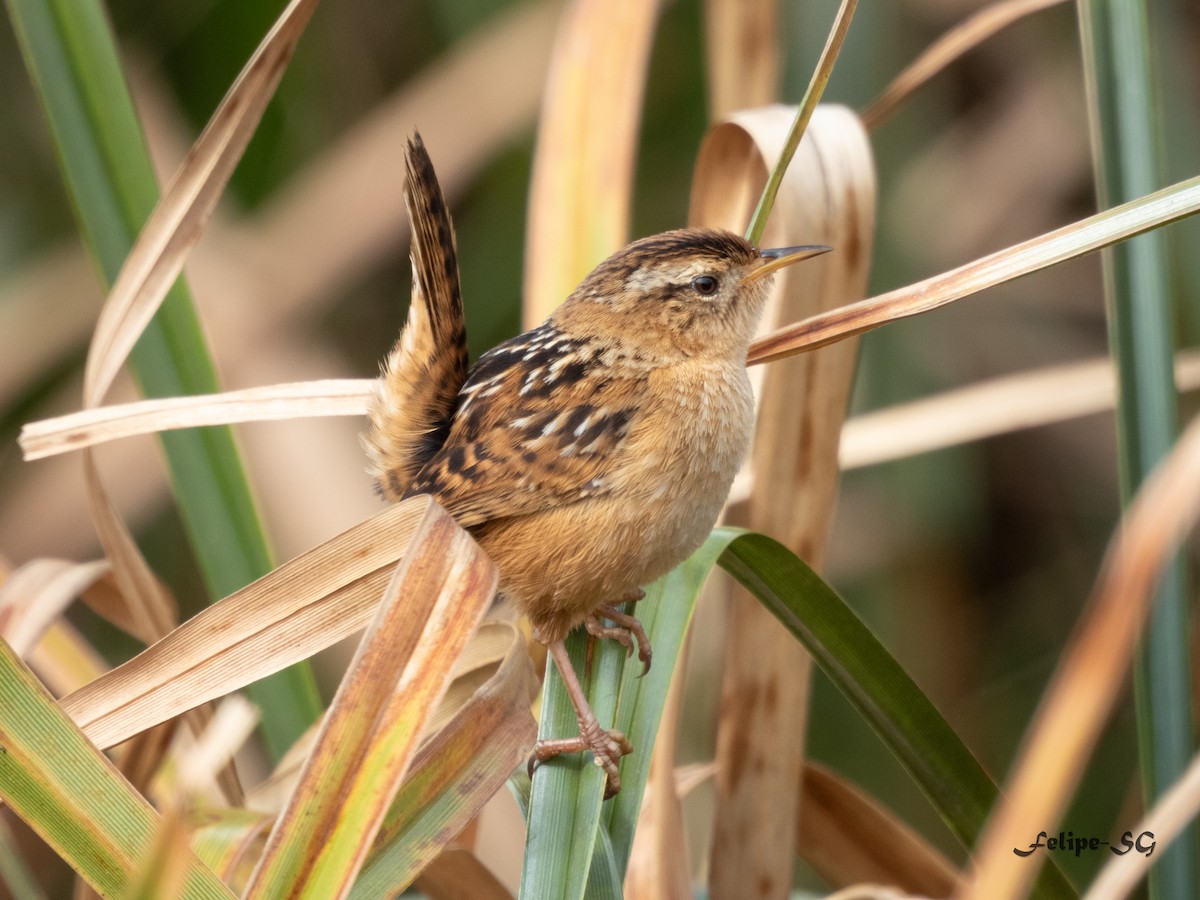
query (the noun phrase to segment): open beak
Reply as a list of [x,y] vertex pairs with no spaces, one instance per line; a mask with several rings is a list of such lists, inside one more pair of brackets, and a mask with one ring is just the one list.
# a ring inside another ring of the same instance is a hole
[[745,275],[744,282],[751,282],[792,264],[831,251],[832,247],[825,245],[804,245],[789,247],[760,250],[759,255],[766,261],[758,268]]

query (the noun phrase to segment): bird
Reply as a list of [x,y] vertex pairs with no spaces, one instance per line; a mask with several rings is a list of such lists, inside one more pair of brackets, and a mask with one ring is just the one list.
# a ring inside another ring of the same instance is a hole
[[739,235],[715,228],[689,227],[635,240],[600,263],[542,324],[494,347],[469,366],[454,230],[434,169],[419,133],[414,132],[405,146],[405,203],[412,227],[413,290],[407,321],[381,367],[362,440],[377,491],[389,501],[429,494],[477,541],[499,569],[499,593],[529,619],[533,637],[547,647],[577,714],[580,736],[540,740],[533,750],[538,762],[562,753],[590,750],[607,775],[606,797],[620,790],[619,760],[633,749],[621,732],[601,727],[587,700],[563,643],[569,631],[582,624],[594,636],[617,639],[649,669],[652,651],[641,623],[617,605],[641,598],[640,587],[664,575],[700,546],[716,522],[753,433],[754,403],[745,363],[776,270],[831,249],[820,244],[761,250]]

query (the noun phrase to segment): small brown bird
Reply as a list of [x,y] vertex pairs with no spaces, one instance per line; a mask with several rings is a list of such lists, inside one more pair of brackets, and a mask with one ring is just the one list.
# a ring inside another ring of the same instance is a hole
[[479,542],[500,570],[500,592],[531,620],[534,636],[548,647],[578,714],[580,737],[538,742],[537,759],[589,748],[609,776],[609,796],[619,790],[618,760],[632,749],[622,734],[599,726],[573,670],[563,640],[571,629],[583,623],[593,635],[617,638],[649,667],[650,647],[639,622],[613,605],[640,596],[638,588],[664,574],[700,547],[718,516],[753,432],[753,400],[745,365],[748,347],[768,294],[771,272],[829,249],[820,245],[760,251],[735,233],[688,227],[635,241],[600,264],[543,324],[484,353],[469,372],[453,230],[431,163],[418,135],[407,145],[405,200],[412,223],[414,286],[408,322],[383,367],[364,442],[379,492],[390,500],[429,493]]

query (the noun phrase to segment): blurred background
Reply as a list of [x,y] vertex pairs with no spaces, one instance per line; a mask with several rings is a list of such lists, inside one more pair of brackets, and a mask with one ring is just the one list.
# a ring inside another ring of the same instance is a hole
[[[323,378],[372,377],[403,322],[410,290],[400,162],[402,140],[415,127],[425,136],[456,220],[472,355],[519,331],[525,211],[538,110],[560,3],[492,0],[358,0],[321,6],[187,273],[226,388]],[[846,473],[826,576],[876,629],[995,777],[1001,778],[1089,589],[1118,513],[1112,414],[1093,415]],[[1075,8],[1062,3],[1016,24],[941,74],[871,133],[880,183],[872,294],[905,285],[1086,215],[1095,209]],[[77,232],[45,124],[7,19],[0,26],[0,483],[0,556],[15,564],[41,555],[83,559],[97,555],[75,458],[22,463],[15,439],[22,423],[78,407],[83,353],[103,296]],[[1107,348],[1099,262],[1093,256],[865,337],[851,411],[858,414],[993,378],[1100,357]],[[280,0],[141,3],[111,0],[108,5],[159,173],[166,180],[282,7]],[[364,468],[355,419],[249,425],[238,431],[278,560],[286,560],[377,510]],[[685,224],[693,158],[708,125],[701,0],[663,3],[645,100],[632,233],[638,236]],[[825,98],[862,109],[932,40],[984,4],[975,0],[901,0],[862,5]],[[192,611],[205,601],[152,439],[106,447],[100,455],[110,488],[157,570]],[[818,674],[809,737],[811,752],[888,803],[957,860],[953,843],[919,793],[859,718]],[[1199,13],[1194,3],[1163,4],[1157,27],[1172,180],[1196,174]],[[1139,806],[1131,700],[1118,708],[1066,823],[1078,833],[1109,837],[1134,826]],[[825,0],[783,4],[784,101],[799,101],[837,4]],[[693,660],[685,761],[711,759],[717,684],[701,658]],[[81,607],[75,614],[115,662],[135,648]],[[1179,302],[1179,344],[1193,344],[1196,303]],[[1061,859],[1068,874],[1082,878],[1101,858]],[[1173,248],[1195,246],[1195,226],[1174,226]],[[702,613],[699,623],[713,645],[721,622]],[[688,802],[703,807],[708,787]],[[127,383],[111,399],[133,397]]]

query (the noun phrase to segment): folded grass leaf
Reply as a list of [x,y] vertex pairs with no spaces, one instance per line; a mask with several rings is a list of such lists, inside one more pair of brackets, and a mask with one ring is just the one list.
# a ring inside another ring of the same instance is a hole
[[455,663],[494,597],[497,571],[475,542],[438,505],[429,503],[413,534],[412,547],[398,565],[371,624],[325,718],[294,793],[269,838],[265,852],[246,890],[246,898],[276,897],[287,894],[346,897],[418,747],[418,742],[451,679]]
[[[458,675],[454,687],[471,693],[451,704],[449,691],[430,723],[431,738],[424,741],[383,822],[350,896],[365,899],[383,896],[409,884],[477,814],[525,757],[536,736],[536,725],[530,710],[530,701],[537,689],[522,633],[509,623],[484,623],[471,646],[506,638],[508,646],[500,663]],[[489,672],[492,676],[476,688],[474,675]]]

